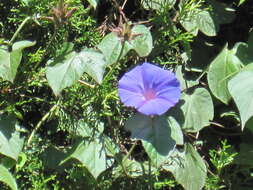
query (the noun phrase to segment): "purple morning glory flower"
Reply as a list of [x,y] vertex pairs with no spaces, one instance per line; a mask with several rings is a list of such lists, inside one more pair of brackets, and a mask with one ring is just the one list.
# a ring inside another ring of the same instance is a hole
[[159,67],[146,62],[141,65],[134,68],[128,72],[124,74],[122,78],[119,81],[119,96],[124,105],[134,107],[141,113],[147,115],[161,115],[176,104],[179,100],[181,92],[179,82],[171,71],[163,69]]

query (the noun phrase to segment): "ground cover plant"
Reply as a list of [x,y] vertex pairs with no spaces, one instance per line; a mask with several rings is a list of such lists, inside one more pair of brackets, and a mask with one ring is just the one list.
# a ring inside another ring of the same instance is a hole
[[0,189],[42,190],[95,189],[102,190],[125,189],[218,190],[251,190],[253,186],[252,168],[253,132],[253,31],[253,2],[249,0],[135,0],[0,0]]

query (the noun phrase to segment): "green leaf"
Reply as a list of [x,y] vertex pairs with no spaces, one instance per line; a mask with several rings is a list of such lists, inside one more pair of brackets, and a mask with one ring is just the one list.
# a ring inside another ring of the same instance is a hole
[[59,59],[64,59],[64,57],[73,51],[74,45],[73,43],[69,42],[64,42],[61,46],[61,48],[57,50],[56,51],[56,56],[54,57],[57,57]]
[[201,32],[202,32],[208,36],[215,36],[217,34],[217,30],[213,19],[208,11],[200,11],[197,15],[196,21],[197,25],[197,26]]
[[[235,17],[234,10],[228,6],[222,3],[220,3],[216,1],[212,0],[208,1],[209,6],[204,6],[200,9],[195,7],[188,11],[186,11],[185,15],[181,18],[180,22],[184,28],[195,36],[198,34],[198,30],[199,30],[208,36],[215,36],[217,33],[219,29],[219,25],[231,22]],[[185,10],[182,7],[182,2],[181,0],[179,5],[182,12]],[[198,6],[195,2],[191,5]]]
[[12,175],[4,166],[0,165],[0,181],[4,183],[9,186],[12,190],[18,190],[16,182],[13,176]]
[[96,9],[97,5],[99,1],[100,0],[88,0],[89,4],[94,8]]
[[130,44],[126,40],[123,44],[122,39],[119,38],[116,33],[112,32],[111,32],[103,38],[103,39],[98,45],[98,49],[102,52],[106,59],[107,65],[110,65],[116,62],[121,58],[125,56],[130,49],[132,48]]
[[[176,2],[176,0],[147,0],[149,1],[145,0],[142,0],[141,2],[143,7],[148,10],[153,9],[159,11],[163,10],[163,9],[168,7],[171,8],[173,7]],[[166,10],[168,10],[167,8]]]
[[104,134],[103,135],[104,127],[104,123],[100,122],[94,122],[94,125],[90,126],[83,120],[79,120],[73,129],[70,129],[70,132],[73,136],[80,137],[91,140],[96,138],[100,140],[100,144],[101,143],[104,145],[106,153],[107,156],[114,157],[120,150],[117,144],[109,137]]
[[190,95],[186,94],[182,96],[182,101],[183,99],[184,103],[181,108],[183,110],[184,116],[184,123],[182,128],[189,132],[197,132],[201,130],[204,127],[209,125],[209,120],[212,120],[214,115],[214,111],[212,99],[209,92],[206,89],[202,88],[198,88],[193,92],[194,93]]
[[106,63],[102,54],[92,49],[85,49],[78,53],[72,52],[64,55],[64,59],[61,55],[53,61],[46,69],[46,76],[50,86],[53,90],[56,96],[65,88],[70,86],[74,84],[83,74],[85,72],[93,78],[96,82],[101,83],[102,81]]
[[79,139],[75,146],[71,151],[72,153],[63,161],[61,162],[63,163],[72,158],[76,159],[82,163],[88,170],[93,176],[95,178],[97,178],[102,172],[106,170],[106,156],[103,144],[100,143],[99,139],[96,139],[92,141],[85,140],[83,139]]
[[179,124],[174,117],[170,116],[169,116],[167,120],[169,125],[171,129],[171,137],[175,140],[177,145],[183,145],[184,143],[183,133],[181,128]]
[[245,69],[246,69],[247,66],[251,67],[250,64],[253,64],[253,53],[252,55],[253,49],[253,33],[252,31],[249,35],[249,39],[248,39],[247,43],[241,42],[236,43],[234,48],[236,51],[236,55],[246,67],[242,68]]
[[163,166],[163,168],[171,172],[174,176],[177,182],[181,184],[185,189],[186,190],[201,190],[204,186],[207,173],[207,171],[206,166],[204,161],[195,149],[191,145],[187,143],[185,146],[185,152],[183,152],[175,151],[174,155],[172,156],[168,159],[169,163],[167,165]]
[[250,64],[249,64],[242,68],[240,72],[245,71],[253,71],[253,63],[252,63]]
[[72,52],[66,55],[64,60],[57,60],[49,65],[46,70],[46,76],[49,84],[55,94],[56,95],[60,95],[59,94],[63,89],[72,85],[81,77],[84,71],[84,66],[78,57],[78,55],[76,52]]
[[155,172],[155,168],[149,165],[148,162],[138,162],[134,160],[129,159],[125,159],[124,162],[116,167],[113,168],[113,178],[125,177],[127,172],[128,177],[129,176],[133,177],[139,177],[144,175],[148,173],[149,172],[153,173],[154,170]]
[[40,156],[41,160],[43,164],[43,167],[49,171],[53,171],[52,170],[56,171],[60,173],[63,173],[66,168],[66,167],[70,165],[69,163],[61,164],[62,160],[66,157],[66,153],[62,152],[62,151],[57,149],[56,147],[50,146],[46,148]]
[[35,43],[36,42],[26,41],[21,41],[14,43],[10,51],[7,46],[0,46],[0,77],[1,77],[5,80],[12,82],[14,81],[17,71],[17,70],[22,58],[22,51],[23,49],[34,45]]
[[175,144],[175,140],[171,137],[171,129],[167,120],[165,116],[161,116],[159,117],[157,116],[152,118],[138,113],[137,114],[131,117],[126,123],[125,128],[130,131],[131,131],[131,138],[134,139],[139,139],[141,140],[145,150],[149,156],[153,164],[157,167],[159,167],[174,148],[176,143]]
[[17,130],[19,127],[16,120],[12,117],[8,116],[0,115],[0,154],[4,155],[16,161],[18,160],[18,156],[22,149],[24,141],[24,139],[20,137],[20,133]]
[[227,44],[222,51],[219,54],[212,62],[209,68],[209,70],[207,76],[209,87],[214,96],[227,105],[231,97],[227,88],[227,84],[230,79],[240,70],[241,61],[235,55],[236,51],[235,49],[229,50],[227,48]]
[[197,16],[198,12],[202,11],[200,9],[196,9],[193,11],[188,11],[185,16],[181,19],[180,20],[181,25],[185,28],[185,30],[189,32],[193,35],[196,36],[198,33]]
[[117,143],[116,145],[113,140],[109,137],[105,135],[102,135],[100,138],[101,141],[105,146],[106,155],[111,157],[115,157],[120,151],[120,149]]
[[181,91],[183,91],[187,89],[188,88],[190,88],[199,84],[199,82],[197,80],[189,79],[189,77],[187,77],[183,74],[186,74],[182,72],[182,66],[178,66],[175,73],[176,73],[176,78],[179,80],[180,84]]
[[252,87],[253,79],[253,71],[243,71],[238,74],[228,82],[228,87],[229,91],[233,98],[237,106],[240,113],[240,115],[242,126],[242,131],[244,128],[246,123],[253,115],[253,85]]
[[95,50],[91,49],[83,49],[78,55],[78,56],[82,63],[84,68],[84,72],[86,73],[94,79],[97,83],[101,84],[103,79],[103,75],[105,71],[106,63],[104,59],[104,56],[99,52]]
[[118,60],[126,55],[129,50],[133,49],[137,52],[139,56],[143,57],[148,55],[152,50],[153,46],[153,43],[151,34],[149,30],[146,26],[142,25],[135,25],[132,29],[131,31],[132,39],[123,43],[121,38],[117,36],[117,34],[113,32],[112,32],[105,36],[105,38],[99,43],[98,48],[104,55],[106,59],[107,65],[110,65],[114,63]]
[[83,120],[79,120],[77,123],[76,127],[73,129],[72,130],[74,131],[71,131],[73,134],[77,136],[90,138],[95,137],[99,137],[103,132],[104,128],[104,124],[102,122],[98,123],[94,122],[94,126],[90,126]]
[[196,8],[192,11],[189,11],[181,21],[180,21],[182,25],[187,31],[191,33],[195,36],[197,35],[198,31],[199,30],[208,36],[215,36],[217,32],[216,26],[210,12]]
[[133,49],[137,52],[140,57],[144,57],[148,55],[152,51],[153,47],[153,43],[152,36],[149,29],[145,26],[143,25],[135,25],[132,29],[132,35],[136,35],[129,43],[132,45]]
[[252,42],[248,42],[248,45],[247,43],[239,42],[237,43],[236,43],[234,48],[236,49],[236,55],[244,65],[247,65],[253,63],[253,57],[252,53],[253,49],[253,44]]

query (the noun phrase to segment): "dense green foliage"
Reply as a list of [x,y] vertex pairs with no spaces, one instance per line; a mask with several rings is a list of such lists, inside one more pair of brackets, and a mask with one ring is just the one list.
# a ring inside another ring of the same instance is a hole
[[[253,2],[246,0],[223,1],[219,0],[140,0],[136,1],[118,0],[0,0],[0,189],[42,190],[95,189],[107,190],[112,189],[127,189],[216,190],[220,189],[239,190],[250,190],[253,186],[252,170],[253,130],[253,86],[253,32]],[[118,96],[118,81],[125,72],[145,61],[173,71],[180,82],[182,95],[178,104],[162,116],[151,117],[139,114],[135,109],[124,107]]]

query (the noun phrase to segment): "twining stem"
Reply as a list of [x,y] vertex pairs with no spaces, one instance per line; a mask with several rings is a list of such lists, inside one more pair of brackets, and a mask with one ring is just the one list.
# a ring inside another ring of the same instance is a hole
[[121,8],[123,9],[121,10],[123,10],[127,2],[127,0],[125,0]]
[[137,141],[135,141],[133,145],[131,147],[127,154],[123,159],[122,162],[123,162],[130,156],[137,144]]
[[124,173],[128,178],[129,176],[124,165],[125,160],[130,156],[137,144],[137,141],[135,141],[135,142],[131,147],[129,151],[125,157],[123,158],[121,162],[119,162],[123,170]]
[[53,113],[56,109],[58,107],[58,103],[54,105],[42,118],[37,124],[33,130],[31,134],[28,139],[27,146],[29,146],[32,141],[33,138],[35,134],[44,122],[47,120],[51,113]]
[[9,42],[9,44],[12,44],[19,33],[24,26],[28,21],[29,19],[30,21],[31,17],[26,17],[20,25],[14,34]]
[[95,85],[89,84],[89,83],[82,80],[79,80],[77,81],[84,85],[91,88],[95,88]]

